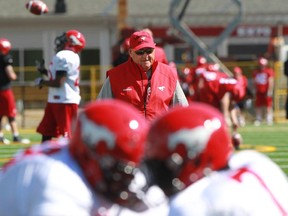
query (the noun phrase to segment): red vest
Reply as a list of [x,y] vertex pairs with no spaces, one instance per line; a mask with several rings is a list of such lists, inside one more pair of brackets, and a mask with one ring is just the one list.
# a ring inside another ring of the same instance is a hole
[[152,76],[149,85],[148,82],[148,78],[145,72],[136,64],[130,58],[128,61],[112,69],[107,72],[110,80],[111,88],[114,98],[123,100],[133,105],[142,112],[147,120],[151,120],[164,111],[168,110],[173,98],[176,87],[177,79],[177,75],[172,67],[159,62],[155,61],[152,67]]

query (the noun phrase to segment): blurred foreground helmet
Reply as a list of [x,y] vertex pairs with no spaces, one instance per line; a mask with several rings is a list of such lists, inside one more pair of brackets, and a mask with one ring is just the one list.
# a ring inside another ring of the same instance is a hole
[[0,38],[0,52],[2,55],[6,55],[10,52],[11,48],[11,44],[10,41],[5,38]]
[[86,41],[84,35],[80,32],[76,30],[70,30],[56,37],[55,41],[56,51],[57,52],[63,50],[70,50],[76,53],[78,53],[82,51],[82,50],[86,45]]
[[154,182],[162,188],[166,195],[170,196],[178,192],[215,170],[226,168],[229,157],[232,152],[231,138],[227,127],[221,113],[211,106],[201,103],[192,102],[190,107],[177,107],[169,111],[154,122],[148,134],[146,158],[146,164],[150,169],[154,178]]
[[141,114],[131,105],[121,101],[115,100],[101,100],[87,105],[79,115],[76,125],[75,131],[71,139],[70,150],[73,156],[79,164],[83,171],[84,175],[93,189],[110,200],[117,203],[122,204],[131,199],[131,194],[128,187],[135,174],[135,168],[138,167],[144,153],[144,146],[147,130],[147,123]]

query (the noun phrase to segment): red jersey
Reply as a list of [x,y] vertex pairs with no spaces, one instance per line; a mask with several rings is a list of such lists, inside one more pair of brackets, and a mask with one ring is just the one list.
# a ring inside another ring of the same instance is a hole
[[184,68],[181,72],[180,77],[181,85],[183,89],[185,94],[188,101],[194,101],[197,99],[196,96],[196,90],[197,92],[199,78],[201,74],[207,71],[207,64],[202,64],[191,68],[187,67]]
[[219,109],[220,109],[220,101],[226,92],[230,92],[232,96],[232,99],[237,101],[243,98],[245,94],[245,89],[238,83],[236,79],[232,78],[229,78],[225,73],[219,72],[204,72],[200,77],[198,85],[197,94],[197,100],[211,105]]
[[191,78],[191,82],[195,90],[196,88],[197,90],[198,81],[201,75],[202,74],[206,72],[207,70],[207,66],[206,64],[204,65],[197,66],[193,68],[192,67],[190,71],[191,75],[190,74]]
[[243,86],[242,87],[246,89],[248,86],[248,81],[246,76],[242,75],[234,78],[238,81],[239,85]]
[[252,75],[254,83],[255,83],[256,93],[267,93],[269,86],[269,79],[270,77],[274,77],[274,71],[270,68],[266,67],[268,68],[258,69],[256,69],[253,73],[253,75]]

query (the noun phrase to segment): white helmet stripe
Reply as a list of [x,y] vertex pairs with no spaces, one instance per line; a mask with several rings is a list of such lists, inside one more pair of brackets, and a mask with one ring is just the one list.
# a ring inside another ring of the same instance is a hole
[[77,37],[75,35],[71,35],[70,38],[71,40],[73,45],[84,45],[80,42],[82,41],[79,41]]
[[168,147],[172,152],[180,143],[185,145],[187,149],[188,153],[188,155],[190,158],[195,156],[202,152],[206,147],[209,140],[214,131],[220,128],[221,127],[221,123],[219,119],[214,119],[210,120],[206,120],[203,125],[204,126],[199,126],[192,129],[183,129],[169,135],[168,138]]
[[81,113],[79,117],[79,121],[81,122],[82,140],[88,145],[91,147],[95,147],[96,146],[98,142],[102,140],[106,142],[107,146],[109,149],[113,149],[115,147],[116,139],[114,133],[107,128],[96,124],[96,123],[88,119],[84,113]]

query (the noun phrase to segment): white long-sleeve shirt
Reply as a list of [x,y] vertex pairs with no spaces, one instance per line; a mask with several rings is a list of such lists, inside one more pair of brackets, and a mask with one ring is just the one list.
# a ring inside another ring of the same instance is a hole
[[191,185],[183,191],[173,197],[170,204],[170,216],[219,216],[217,215],[226,216],[288,216],[288,182],[286,176],[278,166],[267,157],[257,152],[247,150],[234,155],[229,162],[232,169],[216,172],[206,177]]
[[[167,215],[168,211],[168,203],[162,191],[157,187],[153,187],[149,189],[147,194],[143,194],[143,200],[147,206],[146,210],[141,212],[131,210],[112,203],[93,191],[87,183],[82,171],[75,160],[71,156],[68,149],[68,141],[63,139],[56,142],[51,142],[44,144],[33,146],[31,150],[18,153],[15,157],[15,161],[0,171],[0,216],[117,216],[128,216],[139,215],[143,216],[154,215]],[[143,174],[140,173],[131,185],[135,190],[143,184]]]

